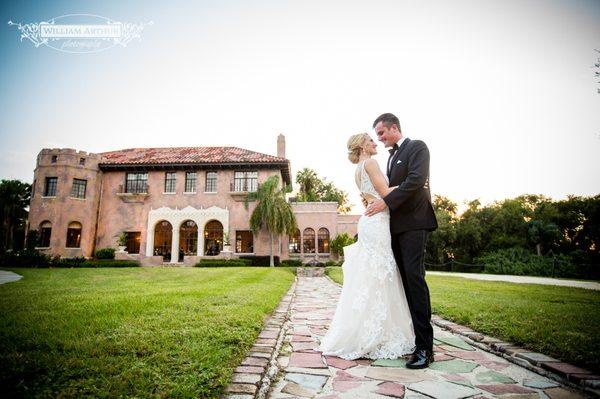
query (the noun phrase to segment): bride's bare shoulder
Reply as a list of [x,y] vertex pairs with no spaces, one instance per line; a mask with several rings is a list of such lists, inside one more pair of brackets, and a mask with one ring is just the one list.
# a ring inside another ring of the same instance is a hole
[[370,171],[374,171],[379,168],[378,162],[374,159],[372,158],[368,158],[370,159],[366,159],[364,162],[365,169],[369,172]]

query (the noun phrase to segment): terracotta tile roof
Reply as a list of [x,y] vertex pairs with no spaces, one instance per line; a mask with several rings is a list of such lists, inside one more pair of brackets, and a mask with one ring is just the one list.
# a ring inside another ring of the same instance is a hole
[[135,148],[101,153],[102,158],[101,165],[148,165],[171,164],[203,164],[212,163],[216,164],[229,163],[238,163],[242,164],[255,163],[288,163],[287,159],[248,150],[236,147],[169,147],[165,148]]

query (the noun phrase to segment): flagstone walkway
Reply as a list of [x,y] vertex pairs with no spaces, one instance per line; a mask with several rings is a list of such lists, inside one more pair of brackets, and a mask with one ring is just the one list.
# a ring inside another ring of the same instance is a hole
[[469,344],[458,335],[434,325],[435,343],[435,361],[430,368],[423,370],[411,370],[404,367],[405,359],[372,361],[364,359],[349,361],[334,357],[323,356],[313,350],[326,331],[333,315],[341,287],[326,277],[307,277],[299,276],[294,296],[291,303],[289,325],[277,360],[280,370],[267,395],[270,399],[289,398],[310,398],[333,399],[358,398],[498,398],[584,398],[582,394],[557,382]]

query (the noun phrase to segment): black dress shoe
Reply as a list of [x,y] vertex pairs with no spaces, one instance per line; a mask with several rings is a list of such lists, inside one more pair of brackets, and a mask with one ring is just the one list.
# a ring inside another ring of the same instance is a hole
[[422,349],[418,349],[411,355],[409,359],[406,363],[406,367],[410,369],[421,369],[426,368],[434,361],[433,352],[428,350]]

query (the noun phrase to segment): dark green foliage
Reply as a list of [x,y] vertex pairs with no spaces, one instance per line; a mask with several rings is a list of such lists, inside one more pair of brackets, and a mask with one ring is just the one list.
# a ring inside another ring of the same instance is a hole
[[96,259],[114,259],[115,257],[115,249],[113,248],[107,247],[109,248],[103,248],[96,251],[94,255]]
[[324,264],[324,266],[339,266],[339,263],[334,261],[333,261],[329,260],[331,261],[326,261]]
[[[471,201],[463,214],[457,215],[457,205],[445,197],[438,196],[434,197],[433,203],[439,225],[438,229],[429,235],[427,246],[426,259],[430,270],[448,270],[448,262],[459,262],[451,264],[450,270],[469,268],[458,264],[474,264],[485,255],[513,248],[519,248],[530,255],[527,262],[532,265],[526,267],[522,265],[513,267],[514,273],[543,273],[537,270],[543,268],[533,255],[542,255],[553,259],[555,254],[560,265],[553,268],[561,270],[555,276],[568,276],[591,279],[596,278],[600,264],[600,195],[589,197],[570,196],[565,200],[555,201],[540,195],[523,195],[512,199],[508,199],[484,206],[477,200]],[[503,266],[504,270],[509,270],[509,266]]]
[[286,259],[288,260],[283,260],[280,262],[280,266],[298,267],[303,265],[302,261],[297,259]]
[[343,256],[343,247],[353,244],[356,240],[352,237],[351,237],[346,233],[341,233],[336,236],[333,240],[331,240],[330,246],[330,250],[332,254],[339,256]]
[[[250,266],[269,266],[270,264],[270,256],[262,256],[248,255],[244,255],[239,257],[240,260],[250,260],[251,262]],[[278,256],[273,256],[274,267],[275,266],[279,266],[280,264],[280,257]]]
[[120,268],[135,267],[139,267],[140,265],[139,261],[127,260],[113,260],[107,259],[105,260],[86,260],[85,262],[81,263],[79,267],[88,268],[100,268],[109,267]]
[[229,259],[231,260],[223,259],[202,259],[193,266],[198,267],[231,267],[252,266],[252,260],[246,259]]
[[25,227],[28,214],[27,208],[29,205],[31,193],[31,185],[17,180],[0,180],[0,253],[10,250],[18,250],[23,248],[23,244],[25,233]]
[[532,253],[522,248],[513,248],[509,249],[504,249],[489,253],[477,259],[479,263],[485,264],[485,272],[493,274],[525,275],[532,276],[574,278],[598,278],[598,268],[592,269],[588,266],[580,265],[574,265],[569,257],[561,254],[556,256],[540,256]]
[[296,201],[307,202],[338,202],[338,211],[342,213],[348,213],[351,209],[351,204],[348,203],[348,194],[344,191],[339,189],[332,183],[320,178],[315,171],[309,168],[305,168],[296,173],[296,182],[299,186],[299,191],[296,197]]

